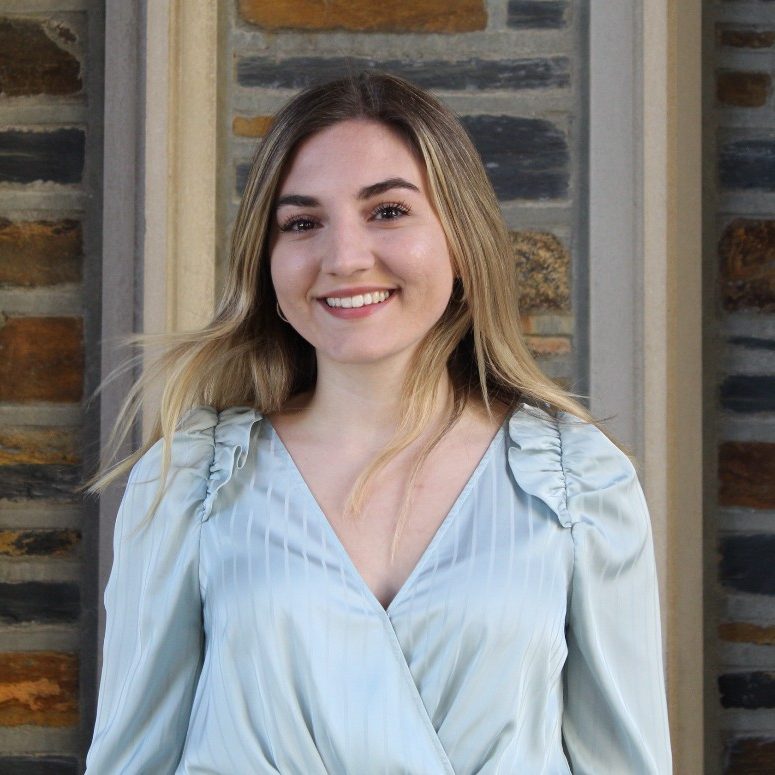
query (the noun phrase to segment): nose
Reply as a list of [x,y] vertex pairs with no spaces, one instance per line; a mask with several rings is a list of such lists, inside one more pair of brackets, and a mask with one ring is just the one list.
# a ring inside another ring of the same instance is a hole
[[347,276],[370,268],[374,265],[375,259],[372,243],[363,225],[353,218],[338,218],[329,222],[321,265],[322,271],[329,274]]

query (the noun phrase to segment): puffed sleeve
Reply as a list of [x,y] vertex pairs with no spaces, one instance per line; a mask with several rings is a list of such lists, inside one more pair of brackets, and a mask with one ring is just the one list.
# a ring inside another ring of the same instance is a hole
[[199,578],[199,538],[214,451],[214,430],[218,414],[208,406],[189,410],[173,436],[171,465],[164,495],[151,520],[143,519],[157,492],[162,456],[162,441],[157,442],[132,468],[115,524],[113,565],[104,597],[107,618],[97,715],[93,739],[87,758],[87,773],[94,775],[161,775],[175,772],[183,749],[194,694],[202,663],[203,642],[202,611]]
[[628,458],[594,426],[562,413],[558,424],[567,509],[574,548],[574,566],[567,621],[568,654],[565,669],[565,697],[562,733],[572,771],[581,775],[612,773],[619,775],[666,775],[672,771],[663,667],[657,580],[650,521],[646,502],[634,468]]

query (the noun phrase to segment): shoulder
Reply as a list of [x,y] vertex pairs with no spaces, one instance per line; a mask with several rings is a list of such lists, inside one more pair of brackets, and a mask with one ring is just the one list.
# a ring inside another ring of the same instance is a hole
[[509,438],[509,463],[517,484],[530,494],[541,499],[550,506],[563,526],[570,527],[576,523],[587,520],[592,512],[618,505],[619,501],[638,500],[642,497],[635,470],[628,456],[596,426],[564,411],[555,416],[540,408],[522,404],[510,417],[508,426]]
[[191,487],[193,480],[200,482],[201,492],[200,516],[203,521],[209,515],[217,492],[232,476],[235,466],[240,468],[244,465],[249,446],[252,426],[263,417],[257,410],[246,406],[230,407],[219,411],[210,406],[198,406],[185,411],[170,438],[160,438],[137,462],[131,471],[127,487],[155,483],[158,487],[165,453],[165,445],[169,445],[169,467],[165,485],[165,491],[171,488]]

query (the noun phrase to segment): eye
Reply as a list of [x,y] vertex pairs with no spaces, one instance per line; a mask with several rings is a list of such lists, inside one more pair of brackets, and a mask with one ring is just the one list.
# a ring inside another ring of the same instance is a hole
[[372,210],[371,217],[376,220],[397,220],[410,212],[410,207],[406,204],[402,202],[385,202],[379,204]]
[[280,224],[278,228],[282,232],[306,232],[316,227],[316,221],[308,216],[301,215],[297,215],[289,218]]

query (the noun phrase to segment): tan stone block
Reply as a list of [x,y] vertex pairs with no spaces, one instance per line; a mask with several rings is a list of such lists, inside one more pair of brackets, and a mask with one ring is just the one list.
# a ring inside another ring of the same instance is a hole
[[82,228],[80,222],[69,219],[58,221],[31,221],[13,222],[0,217],[0,285],[32,287],[80,281],[82,272]]
[[771,85],[771,78],[769,74],[760,72],[748,72],[736,71],[734,72],[718,72],[717,77],[717,100],[723,105],[739,107],[760,107],[766,104]]
[[449,33],[466,32],[485,29],[487,24],[487,14],[484,0],[458,0],[452,4],[444,0],[417,0],[411,3],[397,2],[384,2],[380,0],[283,0],[239,0],[239,12],[243,20],[267,30],[292,29],[315,30],[328,30],[337,29],[372,32],[430,32]]
[[11,97],[43,94],[52,95],[71,95],[81,91],[82,86],[80,61],[66,48],[74,39],[74,33],[62,24],[21,19],[0,18],[0,94]]
[[525,337],[526,342],[534,357],[540,358],[553,357],[561,355],[568,355],[571,351],[571,340],[567,337],[533,336],[529,335]]
[[718,630],[720,640],[731,642],[751,643],[759,645],[775,645],[775,626],[762,626],[750,623],[742,622],[725,622],[720,624]]
[[5,726],[31,725],[56,727],[75,726],[79,721],[78,698],[78,659],[76,654],[53,652],[15,652],[0,654],[0,725]]
[[72,465],[80,462],[79,445],[79,433],[72,428],[11,427],[11,426],[0,427],[0,465],[37,464],[67,464]]
[[71,556],[82,538],[78,530],[71,529],[0,529],[0,555],[8,557],[64,557]]
[[265,136],[269,130],[273,120],[273,116],[256,116],[250,117],[234,116],[232,126],[233,134],[237,136],[260,138]]
[[0,320],[0,373],[3,377],[0,381],[0,401],[24,403],[42,401],[59,402],[78,402],[82,399],[83,387],[83,323],[80,317],[8,317]]
[[541,310],[570,310],[570,254],[556,236],[547,232],[525,231],[511,232],[512,242],[520,284],[519,310],[523,313]]
[[762,220],[737,218],[726,226],[719,244],[719,253],[721,261],[720,281],[722,285],[721,292],[724,308],[728,311],[748,309],[770,312],[775,311],[775,220]]
[[758,30],[727,28],[721,26],[717,26],[717,40],[720,45],[733,47],[758,49],[771,47],[775,45],[775,30]]
[[766,509],[775,509],[775,444],[763,442],[733,442],[729,441],[721,444],[719,448],[719,505],[724,506],[735,506]]

